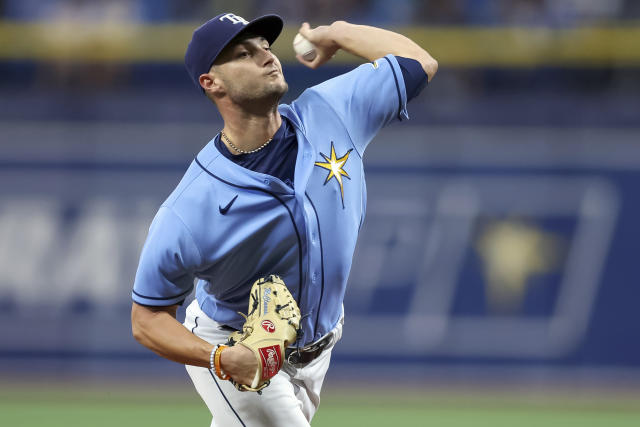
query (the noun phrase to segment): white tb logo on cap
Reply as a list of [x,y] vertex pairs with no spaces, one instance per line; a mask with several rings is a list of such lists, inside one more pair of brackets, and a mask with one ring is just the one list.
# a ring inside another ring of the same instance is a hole
[[247,21],[243,18],[232,13],[228,13],[219,18],[220,22],[226,19],[230,21],[234,24],[241,24],[246,25],[250,22]]

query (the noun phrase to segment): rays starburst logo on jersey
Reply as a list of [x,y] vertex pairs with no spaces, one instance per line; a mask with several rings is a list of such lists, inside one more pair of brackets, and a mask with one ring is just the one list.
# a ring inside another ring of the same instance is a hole
[[340,188],[341,196],[342,206],[344,209],[344,193],[342,176],[351,179],[348,174],[343,168],[347,161],[352,150],[351,148],[342,156],[339,159],[336,155],[333,140],[331,143],[331,152],[330,156],[320,153],[325,160],[325,162],[315,162],[315,166],[327,169],[329,172],[324,182],[325,186],[333,177],[338,183]]

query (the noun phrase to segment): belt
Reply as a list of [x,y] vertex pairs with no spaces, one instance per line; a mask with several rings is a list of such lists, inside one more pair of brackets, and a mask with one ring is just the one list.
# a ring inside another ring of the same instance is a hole
[[305,347],[291,348],[287,348],[285,351],[285,360],[292,365],[306,365],[318,357],[323,351],[327,347],[332,343],[334,335],[334,331],[331,331],[320,340]]

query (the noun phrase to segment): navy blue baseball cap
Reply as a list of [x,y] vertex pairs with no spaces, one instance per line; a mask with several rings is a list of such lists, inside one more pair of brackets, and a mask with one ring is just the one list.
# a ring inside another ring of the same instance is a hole
[[280,16],[273,14],[262,16],[249,22],[243,18],[232,13],[223,13],[206,22],[195,30],[186,51],[185,58],[185,65],[190,76],[197,88],[203,90],[199,82],[199,76],[208,72],[218,56],[231,41],[243,32],[250,32],[263,37],[272,45],[283,29],[283,21]]

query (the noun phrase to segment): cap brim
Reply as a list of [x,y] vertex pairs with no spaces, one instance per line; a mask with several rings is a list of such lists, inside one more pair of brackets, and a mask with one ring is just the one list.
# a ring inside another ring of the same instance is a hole
[[262,36],[272,45],[280,34],[283,28],[283,21],[281,17],[274,14],[273,14],[260,17],[253,20],[225,42],[219,52],[218,51],[210,64],[214,64],[217,59],[225,48],[226,48],[233,42],[247,33],[250,33]]
[[280,34],[283,28],[283,21],[281,17],[272,13],[271,15],[266,15],[255,19],[245,26],[234,38],[234,39],[241,35],[249,32],[263,37],[268,41],[270,45],[273,44]]

